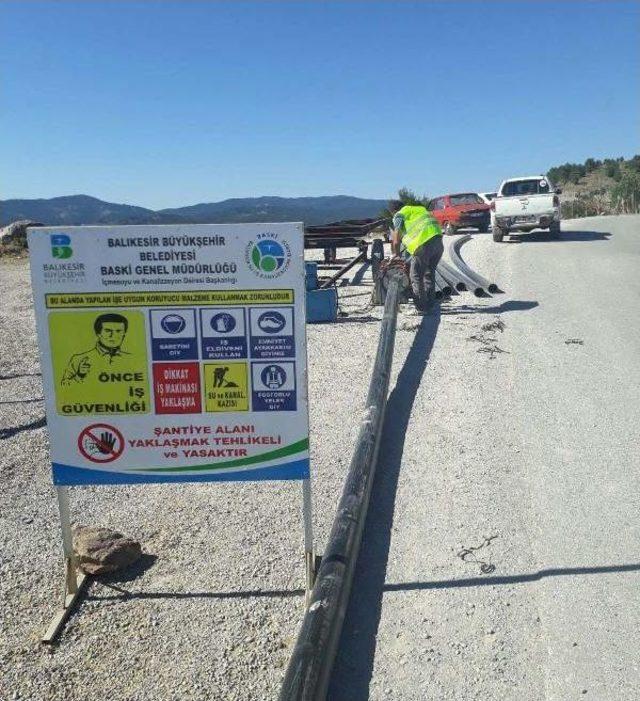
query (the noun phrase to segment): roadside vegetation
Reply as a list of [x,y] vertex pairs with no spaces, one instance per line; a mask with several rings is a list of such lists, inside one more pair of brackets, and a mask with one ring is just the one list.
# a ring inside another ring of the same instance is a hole
[[[399,200],[405,205],[420,205],[427,206],[431,198],[426,194],[420,196],[412,190],[406,187],[403,187],[398,190],[397,195],[391,199],[389,204],[394,200]],[[388,206],[379,213],[379,218],[392,219],[393,215]]]
[[568,218],[614,214],[626,214],[640,212],[640,155],[636,155],[629,159],[619,158],[609,158],[601,160],[589,158],[583,163],[568,163],[550,168],[547,175],[552,182],[563,189],[561,200],[562,214],[563,218]]

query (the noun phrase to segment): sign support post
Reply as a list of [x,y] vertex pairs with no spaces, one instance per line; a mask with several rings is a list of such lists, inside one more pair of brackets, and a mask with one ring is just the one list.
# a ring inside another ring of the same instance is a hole
[[60,517],[63,549],[65,561],[65,583],[62,607],[56,612],[41,641],[48,644],[53,642],[72,611],[73,607],[81,594],[86,580],[86,575],[82,574],[78,575],[77,562],[73,548],[68,491],[67,487],[57,485],[56,490]]
[[303,503],[304,533],[305,557],[306,583],[305,592],[305,604],[308,606],[310,599],[311,593],[315,580],[315,557],[313,543],[312,504],[312,499],[310,478],[302,479]]

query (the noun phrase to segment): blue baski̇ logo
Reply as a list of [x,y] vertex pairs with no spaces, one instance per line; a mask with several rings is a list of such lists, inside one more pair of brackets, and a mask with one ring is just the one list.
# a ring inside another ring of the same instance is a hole
[[52,258],[63,259],[67,259],[71,257],[73,253],[73,251],[70,245],[71,241],[70,237],[65,234],[50,234],[51,250]]

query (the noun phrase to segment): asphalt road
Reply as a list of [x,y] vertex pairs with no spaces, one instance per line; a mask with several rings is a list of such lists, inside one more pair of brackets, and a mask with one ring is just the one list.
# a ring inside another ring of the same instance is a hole
[[[636,701],[640,696],[640,323],[640,215],[567,221],[560,241],[548,241],[543,233],[520,234],[495,245],[490,235],[477,235],[461,249],[469,265],[498,282],[506,293],[484,301],[466,296],[423,321],[410,348],[398,350],[396,385],[390,396],[381,456],[351,601],[329,696],[333,701],[366,699],[549,700]],[[481,329],[498,316],[505,326],[502,331]]]

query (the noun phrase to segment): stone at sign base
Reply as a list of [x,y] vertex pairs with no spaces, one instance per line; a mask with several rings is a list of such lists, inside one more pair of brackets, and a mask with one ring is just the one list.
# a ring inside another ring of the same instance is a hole
[[120,533],[107,528],[76,526],[73,530],[74,549],[80,569],[88,574],[95,575],[108,573],[123,569],[135,563],[142,555],[141,544],[124,536]]

